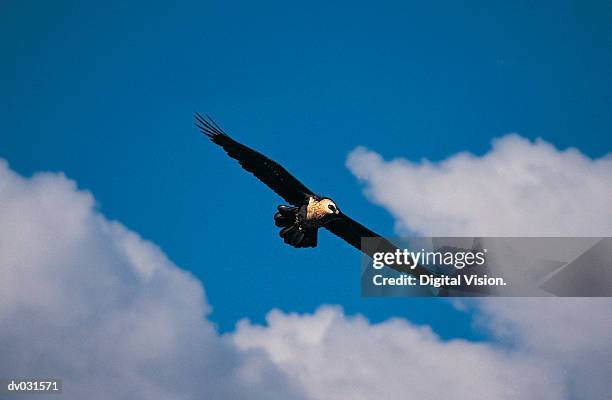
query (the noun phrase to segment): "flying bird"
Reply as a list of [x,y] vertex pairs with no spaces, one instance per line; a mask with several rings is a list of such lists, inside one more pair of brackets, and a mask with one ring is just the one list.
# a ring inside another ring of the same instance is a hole
[[[214,143],[222,147],[230,157],[236,159],[243,169],[251,173],[286,201],[290,205],[279,205],[274,216],[275,225],[280,228],[280,235],[286,243],[296,248],[316,247],[319,228],[324,228],[371,257],[373,253],[378,251],[389,252],[394,252],[397,247],[371,230],[351,218],[339,209],[335,201],[328,197],[319,195],[312,191],[287,171],[284,167],[262,154],[238,142],[225,133],[221,127],[207,115],[206,118],[196,112],[196,126]],[[374,237],[379,238],[379,244],[376,249],[363,249],[360,240],[365,237]],[[430,273],[418,264],[414,270],[401,270],[417,275]]]

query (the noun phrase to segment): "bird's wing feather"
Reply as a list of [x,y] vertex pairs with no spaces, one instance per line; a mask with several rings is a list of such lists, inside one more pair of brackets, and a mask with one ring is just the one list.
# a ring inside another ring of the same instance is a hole
[[[393,253],[399,248],[396,245],[346,215],[341,213],[339,218],[328,223],[324,227],[332,233],[341,238],[370,257],[373,257],[373,254],[378,252]],[[424,274],[430,274],[430,272],[420,264],[413,268],[395,265],[391,267],[400,272],[409,273],[418,276]],[[376,248],[362,248],[361,238],[379,238],[376,242]]]
[[[382,238],[381,236],[346,215],[341,213],[339,218],[331,221],[323,226],[332,233],[341,238],[356,248],[367,254],[367,249],[362,249],[361,238],[370,237]],[[394,251],[397,247],[389,242],[388,241],[389,247],[388,251]],[[371,256],[373,255],[369,254],[367,255]]]
[[226,134],[210,117],[204,118],[198,113],[195,114],[197,127],[216,144],[222,147],[230,157],[236,159],[245,170],[251,173],[289,203],[295,206],[302,206],[308,197],[315,194],[279,164],[260,153],[236,141]]

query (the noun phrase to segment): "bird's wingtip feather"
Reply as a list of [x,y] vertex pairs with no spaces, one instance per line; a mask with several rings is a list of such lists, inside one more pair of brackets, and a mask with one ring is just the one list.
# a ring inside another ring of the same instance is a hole
[[214,122],[211,117],[207,115],[204,118],[199,112],[195,112],[194,117],[196,121],[195,126],[199,128],[203,134],[207,136],[212,139],[216,136],[221,135],[227,136],[223,130]]

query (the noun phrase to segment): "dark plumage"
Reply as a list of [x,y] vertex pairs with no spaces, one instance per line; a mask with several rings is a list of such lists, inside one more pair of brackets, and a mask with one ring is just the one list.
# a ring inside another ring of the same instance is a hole
[[243,168],[254,175],[285,200],[295,206],[301,206],[308,197],[314,195],[311,191],[289,173],[281,166],[260,153],[236,141],[227,135],[211,118],[205,119],[199,114],[196,114],[196,126],[216,144],[222,147],[229,156],[237,160]]
[[[222,147],[229,156],[237,160],[243,168],[254,175],[292,206],[278,205],[278,212],[274,215],[275,225],[281,228],[280,235],[286,243],[298,248],[311,247],[317,247],[317,233],[319,228],[323,227],[361,251],[371,256],[374,250],[361,249],[361,237],[379,237],[381,243],[375,251],[395,252],[397,247],[379,235],[355,221],[339,210],[331,199],[317,195],[298,180],[279,164],[260,153],[236,141],[229,136],[209,116],[203,117],[196,112],[196,126],[216,144]],[[419,267],[415,270],[406,272],[421,274],[427,272]]]
[[305,229],[301,228],[304,224],[307,217],[306,215],[307,207],[291,207],[283,205],[278,205],[278,211],[274,216],[276,226],[281,227],[280,235],[284,240],[284,242],[297,248],[312,247],[317,247],[317,229]]

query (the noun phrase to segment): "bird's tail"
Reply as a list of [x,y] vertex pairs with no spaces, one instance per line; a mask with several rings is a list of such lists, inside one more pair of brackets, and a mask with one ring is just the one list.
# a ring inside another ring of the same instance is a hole
[[302,229],[299,222],[299,218],[298,214],[300,210],[299,208],[282,205],[278,206],[278,211],[274,216],[276,226],[281,227],[280,235],[283,239],[285,243],[297,248],[310,247],[316,247],[317,243],[317,233],[316,229],[306,230]]

